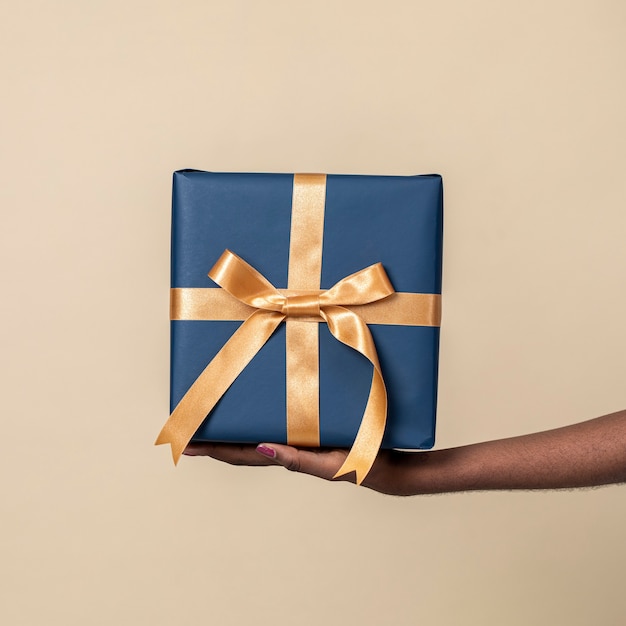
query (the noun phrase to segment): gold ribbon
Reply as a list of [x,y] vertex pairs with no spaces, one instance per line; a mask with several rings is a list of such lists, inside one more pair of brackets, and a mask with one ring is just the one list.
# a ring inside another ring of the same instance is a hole
[[[286,399],[286,420],[287,442],[292,445],[316,447],[320,446],[319,421],[319,332],[317,324],[311,324],[296,317],[290,317],[286,326],[286,370],[287,376]],[[320,289],[326,189],[326,176],[322,174],[295,174],[294,179],[291,218],[290,242],[287,289],[292,290],[316,290]]]
[[[346,305],[350,310],[356,313],[368,324],[381,324],[415,326],[438,326],[441,315],[441,295],[437,294],[395,292],[383,300],[363,305]],[[254,312],[253,308],[238,300],[220,288],[172,288],[170,296],[170,319],[175,320],[216,321],[244,321]],[[321,317],[310,317],[306,321],[324,322]],[[298,291],[278,289],[282,294],[295,293]]]
[[328,290],[319,290],[325,193],[325,175],[299,175],[294,177],[288,290],[277,289],[260,273],[227,249],[208,274],[222,289],[172,289],[171,319],[241,319],[245,320],[195,381],[173,411],[158,437],[156,444],[170,443],[175,464],[198,428],[222,396],[282,322],[287,321],[287,441],[292,445],[319,446],[319,391],[318,322],[326,322],[330,331],[338,340],[363,354],[373,365],[373,376],[366,408],[352,448],[335,478],[355,470],[357,484],[361,483],[371,468],[381,444],[385,428],[387,409],[387,395],[374,343],[366,323],[437,326],[440,320],[440,296],[436,294],[395,293],[380,262],[341,280]]

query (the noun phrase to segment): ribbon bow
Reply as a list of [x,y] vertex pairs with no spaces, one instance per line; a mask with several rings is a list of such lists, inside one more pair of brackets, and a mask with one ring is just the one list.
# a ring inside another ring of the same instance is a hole
[[353,311],[344,307],[366,304],[381,300],[395,293],[382,264],[377,263],[344,278],[327,291],[278,290],[259,272],[229,250],[225,250],[208,275],[215,282],[240,301],[256,309],[235,332],[196,380],[176,407],[158,437],[156,444],[170,443],[175,464],[204,419],[238,376],[284,320],[294,318],[315,323],[322,317],[334,338],[364,355],[373,365],[373,376],[366,408],[352,448],[335,478],[355,470],[357,484],[361,483],[371,468],[380,447],[384,433],[387,413],[387,395],[373,339],[365,321]]

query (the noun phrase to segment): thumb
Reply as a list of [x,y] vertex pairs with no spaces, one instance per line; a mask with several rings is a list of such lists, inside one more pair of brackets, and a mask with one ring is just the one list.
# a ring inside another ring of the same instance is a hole
[[[256,452],[260,454],[291,471],[303,473],[319,477],[330,481],[342,465],[347,455],[347,451],[339,449],[299,449],[295,447],[281,444],[263,443],[256,446]],[[337,480],[350,480],[354,482],[353,478],[343,477]]]

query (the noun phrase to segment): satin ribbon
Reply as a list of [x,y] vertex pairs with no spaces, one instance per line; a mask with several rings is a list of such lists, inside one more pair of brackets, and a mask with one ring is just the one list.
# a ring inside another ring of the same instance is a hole
[[[349,309],[356,313],[368,324],[384,324],[406,326],[438,326],[441,315],[441,294],[396,292],[383,300],[363,305],[348,306]],[[185,321],[244,321],[254,312],[253,308],[236,299],[221,288],[171,288],[170,319]],[[307,318],[307,321],[323,322],[322,317],[312,318]],[[296,290],[278,290],[282,293],[296,292]]]
[[[340,341],[361,353],[373,364],[374,372],[366,408],[352,448],[335,478],[356,471],[356,480],[359,485],[370,470],[378,452],[384,434],[387,410],[387,395],[373,339],[366,323],[345,305],[363,305],[383,299],[395,293],[381,263],[370,266],[339,281],[330,290],[307,293],[278,290],[265,277],[235,254],[226,249],[209,273],[209,277],[231,295],[255,310],[231,337],[196,380],[176,407],[159,435],[156,444],[170,443],[175,464],[198,428],[217,402],[285,318],[313,319],[320,318],[327,323],[331,334]],[[287,385],[298,384],[288,377]]]

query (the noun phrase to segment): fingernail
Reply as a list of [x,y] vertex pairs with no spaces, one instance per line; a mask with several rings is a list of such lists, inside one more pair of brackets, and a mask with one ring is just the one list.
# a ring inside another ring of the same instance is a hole
[[255,448],[257,452],[263,455],[271,458],[275,458],[276,456],[276,452],[273,448],[263,445],[259,445]]

